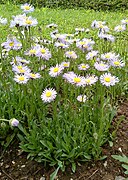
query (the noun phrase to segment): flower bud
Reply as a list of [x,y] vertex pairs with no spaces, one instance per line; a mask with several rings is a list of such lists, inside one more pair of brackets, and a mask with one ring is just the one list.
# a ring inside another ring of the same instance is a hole
[[13,127],[17,127],[19,123],[19,121],[17,119],[13,118],[9,120],[9,124]]

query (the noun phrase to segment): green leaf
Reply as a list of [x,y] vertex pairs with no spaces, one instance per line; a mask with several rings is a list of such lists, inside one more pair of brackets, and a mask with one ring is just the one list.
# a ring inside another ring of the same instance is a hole
[[50,180],[54,180],[57,175],[58,172],[60,167],[58,167],[50,176]]
[[128,165],[124,164],[122,164],[122,167],[126,169],[128,172]]
[[113,147],[113,142],[111,141],[109,141],[109,146],[112,147]]
[[128,165],[128,157],[127,157],[124,155],[120,156],[122,155],[111,155],[114,159],[119,160],[121,162],[127,163]]
[[100,156],[99,160],[103,160],[107,158],[107,156],[105,155],[101,157]]
[[76,163],[74,161],[72,164],[72,170],[74,174],[76,170]]

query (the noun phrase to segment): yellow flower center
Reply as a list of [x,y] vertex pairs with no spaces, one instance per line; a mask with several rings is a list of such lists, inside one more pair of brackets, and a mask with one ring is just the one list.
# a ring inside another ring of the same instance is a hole
[[13,47],[11,46],[14,46],[14,42],[10,42],[9,45],[9,46]]
[[24,6],[25,11],[26,10],[30,10],[30,6]]
[[26,71],[23,69],[18,70],[21,72],[19,73],[24,73]]
[[22,69],[24,67],[20,66],[17,66],[18,69]]
[[106,77],[103,79],[107,82],[110,82],[111,81],[110,77]]
[[121,30],[124,28],[121,26],[119,26],[118,29]]
[[29,54],[35,54],[36,52],[36,50],[35,49],[31,49],[29,52],[31,53]]
[[74,77],[74,82],[77,83],[78,83],[82,80],[78,77],[76,77],[75,79]]
[[66,63],[62,65],[65,67],[68,67],[68,64]]
[[85,43],[86,42],[82,41],[81,40],[80,45],[84,45]]
[[85,48],[89,48],[88,47],[86,44],[82,46]]
[[87,83],[90,83],[90,79],[85,79],[86,84]]
[[57,67],[55,68],[54,68],[53,72],[55,72],[55,73],[59,71],[59,68]]
[[71,51],[69,51],[68,54],[71,55],[74,53]]
[[101,63],[100,66],[105,66],[105,64]]
[[105,55],[106,58],[110,58],[110,55],[108,54]]
[[103,28],[104,27],[101,23],[99,26],[99,28]]
[[32,21],[28,19],[24,22],[26,22],[26,24],[31,25],[32,23]]
[[31,77],[34,78],[36,77],[36,75],[32,73],[30,73]]
[[61,43],[60,42],[60,46],[64,47],[63,46],[66,44]]
[[46,50],[45,49],[41,49],[41,53],[44,54],[45,54]]
[[48,91],[46,93],[46,97],[50,97],[52,94],[52,92]]
[[18,81],[24,81],[26,79],[22,76],[21,75],[18,79],[20,80]]
[[120,65],[120,62],[116,61],[113,63],[118,66]]
[[80,67],[85,68],[86,68],[86,65],[83,65]]

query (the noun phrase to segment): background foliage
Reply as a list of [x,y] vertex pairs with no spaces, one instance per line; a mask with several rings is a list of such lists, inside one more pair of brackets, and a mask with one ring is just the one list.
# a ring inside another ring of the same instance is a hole
[[[14,3],[19,4],[25,3],[27,2],[39,7],[40,7],[44,6],[42,7],[58,8],[58,7],[63,8],[82,8],[86,9],[103,10],[112,10],[110,11],[123,10],[128,9],[128,1],[126,0],[94,0],[27,0],[29,1],[23,0],[7,0],[9,1],[8,2],[12,2],[14,5]],[[2,3],[4,3],[8,1],[3,0],[0,1]]]

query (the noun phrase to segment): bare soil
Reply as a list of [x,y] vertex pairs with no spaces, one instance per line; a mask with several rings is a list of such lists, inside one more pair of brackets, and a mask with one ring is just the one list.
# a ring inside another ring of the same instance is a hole
[[[114,119],[112,123],[114,128],[110,130],[112,131],[116,128],[119,121],[123,114],[124,118],[124,119],[120,124],[117,131],[116,132],[116,136],[113,142],[113,146],[111,148],[108,143],[103,146],[102,149],[103,155],[107,156],[107,158],[101,161],[82,163],[84,164],[78,164],[77,167],[76,173],[73,174],[69,166],[64,173],[60,172],[59,171],[57,178],[55,179],[62,180],[114,180],[118,177],[120,176],[124,177],[125,180],[128,180],[128,177],[124,174],[124,170],[122,167],[120,162],[112,158],[111,155],[122,155],[122,153],[128,156],[128,101],[124,101],[120,106],[118,110],[117,115]],[[45,167],[41,164],[34,161],[28,160],[27,159],[27,154],[21,151],[18,145],[17,141],[13,143],[5,153],[3,158],[0,161],[0,180],[50,180],[50,175],[54,170],[54,168],[49,167]],[[0,155],[2,152],[2,148],[0,148]]]

